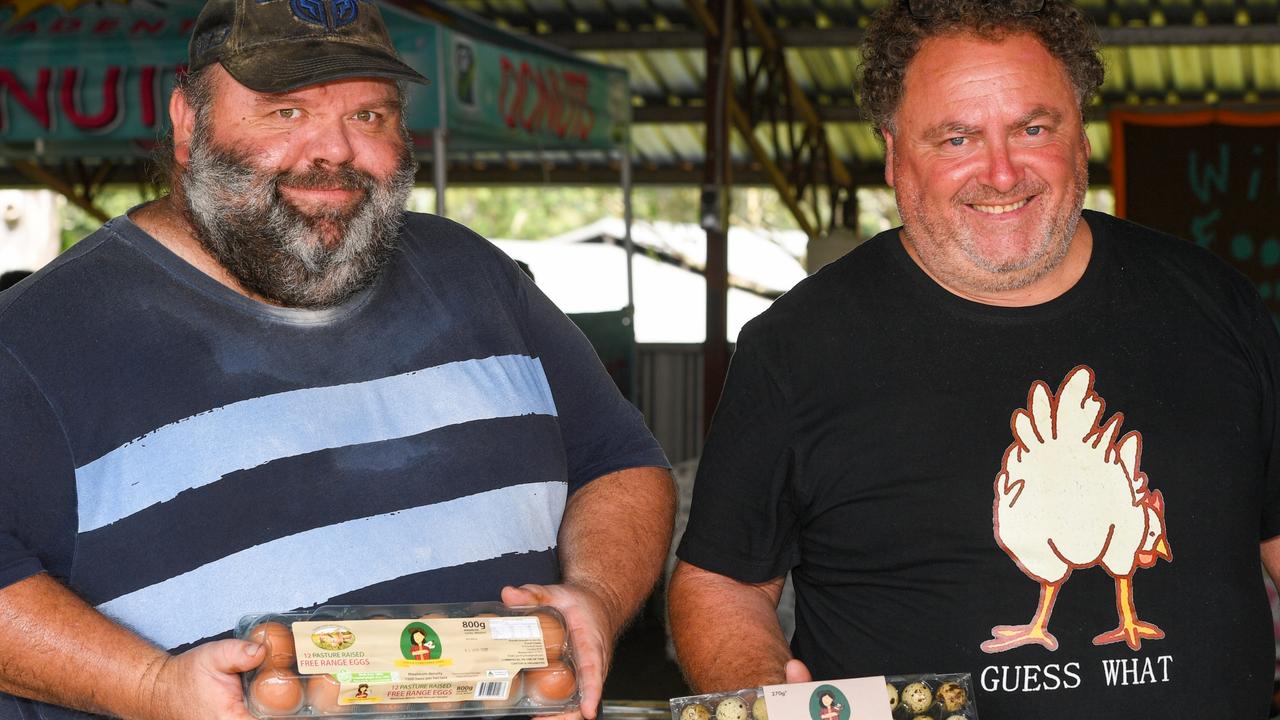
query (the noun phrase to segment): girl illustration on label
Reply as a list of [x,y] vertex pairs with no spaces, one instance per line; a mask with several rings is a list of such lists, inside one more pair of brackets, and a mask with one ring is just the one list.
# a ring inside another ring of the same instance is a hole
[[814,690],[809,703],[811,720],[849,720],[849,713],[846,709],[848,702],[841,691],[830,685],[821,685]]
[[402,631],[400,645],[402,655],[405,659],[415,661],[424,661],[437,659],[441,657],[443,648],[439,636],[431,627],[421,622],[415,622],[406,626]]
[[410,653],[415,660],[427,660],[431,658],[431,653],[435,647],[434,643],[426,638],[426,633],[420,629],[415,629],[411,634],[411,648]]

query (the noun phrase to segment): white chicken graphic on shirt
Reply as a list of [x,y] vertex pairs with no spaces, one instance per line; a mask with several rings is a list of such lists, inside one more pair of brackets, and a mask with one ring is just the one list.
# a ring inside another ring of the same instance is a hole
[[1164,633],[1157,625],[1137,619],[1132,581],[1137,568],[1151,568],[1159,557],[1172,561],[1164,523],[1164,501],[1160,492],[1149,489],[1147,475],[1140,470],[1142,435],[1134,430],[1120,436],[1123,415],[1117,412],[1100,425],[1106,403],[1094,390],[1095,372],[1083,364],[1069,372],[1054,395],[1044,381],[1033,382],[1025,407],[1015,410],[1010,421],[1014,440],[1005,453],[995,484],[994,533],[997,542],[1025,574],[1040,585],[1040,602],[1027,625],[1000,625],[992,628],[993,637],[980,647],[991,654],[1034,643],[1055,651],[1059,643],[1047,627],[1059,591],[1074,570],[1100,566],[1114,578],[1118,627],[1093,638],[1095,646],[1123,641],[1137,651],[1143,641],[1164,638]]

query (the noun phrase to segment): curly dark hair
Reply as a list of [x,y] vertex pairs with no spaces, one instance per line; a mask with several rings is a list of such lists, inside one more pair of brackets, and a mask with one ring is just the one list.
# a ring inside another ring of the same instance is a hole
[[988,40],[999,40],[1014,34],[1030,34],[1038,38],[1052,56],[1061,62],[1075,90],[1082,111],[1103,81],[1104,69],[1098,50],[1099,40],[1095,26],[1082,12],[1065,0],[1045,0],[1043,9],[1036,13],[1017,13],[1006,0],[936,0],[933,15],[924,19],[912,17],[905,0],[891,0],[877,15],[867,30],[862,49],[860,105],[878,134],[884,129],[894,130],[894,116],[901,101],[906,70],[925,39],[944,35],[967,34]]

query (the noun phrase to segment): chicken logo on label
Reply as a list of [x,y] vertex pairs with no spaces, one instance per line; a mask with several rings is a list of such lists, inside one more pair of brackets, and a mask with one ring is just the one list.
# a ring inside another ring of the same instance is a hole
[[1147,475],[1141,471],[1142,435],[1133,429],[1121,436],[1123,413],[1115,413],[1101,425],[1106,402],[1094,390],[1095,372],[1083,364],[1069,372],[1054,395],[1046,383],[1038,380],[1031,385],[1026,407],[1015,410],[1011,418],[1013,441],[1005,453],[995,483],[994,532],[997,543],[1027,576],[1040,585],[1040,599],[1029,624],[993,626],[991,638],[980,645],[986,653],[997,653],[1028,644],[1038,644],[1053,652],[1059,643],[1047,627],[1059,592],[1073,571],[1099,566],[1114,578],[1118,627],[1093,637],[1095,646],[1123,641],[1136,652],[1144,639],[1153,640],[1166,636],[1157,625],[1137,619],[1132,583],[1137,569],[1153,567],[1159,557],[1172,562],[1164,520],[1164,502],[1160,491],[1149,489]]

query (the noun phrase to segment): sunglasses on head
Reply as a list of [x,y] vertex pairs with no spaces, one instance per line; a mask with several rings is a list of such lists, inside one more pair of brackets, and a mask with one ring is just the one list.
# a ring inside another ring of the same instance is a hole
[[[936,15],[943,0],[907,0],[907,4],[910,15],[917,19],[927,19]],[[1045,0],[1008,0],[1007,4],[1015,14],[1034,14],[1039,12],[1043,9]]]

